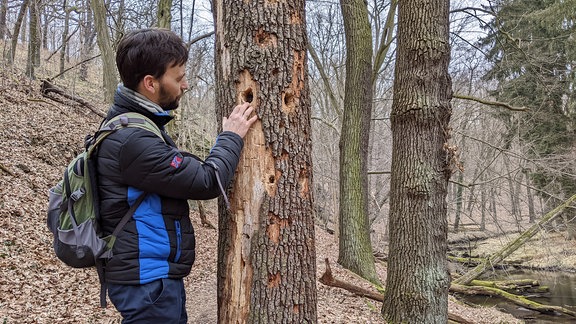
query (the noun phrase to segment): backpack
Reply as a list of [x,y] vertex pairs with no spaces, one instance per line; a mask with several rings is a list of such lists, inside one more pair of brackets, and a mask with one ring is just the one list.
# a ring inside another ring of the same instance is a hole
[[101,125],[100,129],[92,136],[87,136],[84,151],[76,156],[68,165],[64,171],[63,179],[49,190],[47,225],[54,235],[53,246],[56,256],[67,265],[76,268],[84,268],[96,266],[101,284],[101,306],[106,307],[106,289],[104,279],[103,261],[112,256],[112,248],[119,233],[132,216],[145,197],[146,193],[142,194],[130,208],[110,235],[102,237],[100,227],[99,201],[96,174],[93,157],[100,143],[109,135],[119,129],[126,127],[138,127],[152,132],[163,139],[160,129],[149,119],[139,113],[126,113],[115,117]]

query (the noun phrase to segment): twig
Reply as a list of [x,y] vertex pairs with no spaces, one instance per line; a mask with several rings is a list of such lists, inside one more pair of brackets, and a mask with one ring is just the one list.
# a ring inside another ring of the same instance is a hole
[[514,111],[527,111],[530,109],[526,107],[515,107],[503,102],[492,101],[470,96],[469,96],[456,93],[452,95],[455,98],[472,101],[487,105],[493,106],[497,106],[505,108]]
[[51,105],[55,107],[59,107],[58,106],[51,102],[45,100],[33,98],[27,98],[28,101],[38,102],[45,103]]
[[0,169],[6,172],[7,173],[12,176],[14,176],[16,175],[7,168],[7,167],[0,163]]
[[99,54],[92,57],[86,59],[64,70],[60,73],[53,77],[47,79],[49,82],[57,78],[70,70],[75,68],[79,66],[92,60],[101,56],[100,54]]

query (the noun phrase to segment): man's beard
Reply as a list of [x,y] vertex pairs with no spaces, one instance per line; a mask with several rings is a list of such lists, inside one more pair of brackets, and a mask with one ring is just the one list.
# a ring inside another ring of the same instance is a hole
[[165,90],[163,86],[161,86],[159,96],[160,94],[159,102],[159,106],[165,110],[173,110],[178,108],[181,95],[180,95],[176,97],[175,98],[169,95]]

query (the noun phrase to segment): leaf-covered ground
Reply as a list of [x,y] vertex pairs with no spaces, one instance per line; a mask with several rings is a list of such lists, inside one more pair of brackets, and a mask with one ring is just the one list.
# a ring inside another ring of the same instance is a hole
[[[0,163],[5,170],[0,170],[0,320],[4,323],[120,323],[120,316],[110,304],[105,310],[99,307],[99,287],[94,269],[73,269],[65,266],[54,257],[52,250],[52,237],[45,224],[45,219],[49,188],[59,180],[64,166],[81,148],[83,138],[98,126],[100,119],[86,108],[72,105],[63,105],[42,97],[39,92],[39,85],[15,74],[1,76],[0,91]],[[196,213],[191,214],[197,233],[197,260],[191,274],[186,280],[188,296],[187,307],[191,323],[216,323],[216,254],[217,234],[215,230],[202,227]],[[381,304],[335,288],[327,287],[318,282],[318,323],[382,323],[379,313]],[[338,247],[336,237],[318,229],[316,233],[317,264],[318,279],[324,271],[324,258],[332,260],[332,271],[337,278],[367,288],[371,288],[365,282],[336,265]],[[515,323],[514,318],[493,308],[474,308],[460,304],[451,298],[449,311],[475,323]],[[380,263],[377,267],[383,281],[385,278],[385,265]],[[208,216],[215,225],[216,220],[213,212]],[[100,106],[103,112],[107,107]]]

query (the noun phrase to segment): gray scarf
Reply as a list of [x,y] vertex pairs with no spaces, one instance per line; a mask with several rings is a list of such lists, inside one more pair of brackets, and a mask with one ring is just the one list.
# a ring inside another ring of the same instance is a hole
[[165,116],[169,114],[155,103],[151,101],[147,98],[141,94],[126,87],[120,82],[117,89],[118,94],[126,98],[135,102],[148,111],[155,115],[163,115]]

